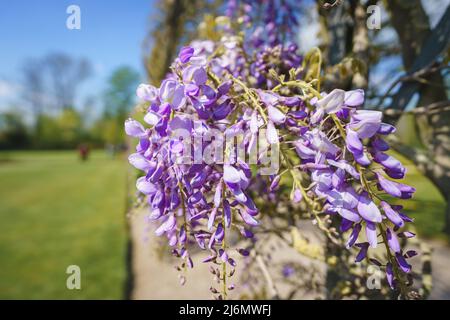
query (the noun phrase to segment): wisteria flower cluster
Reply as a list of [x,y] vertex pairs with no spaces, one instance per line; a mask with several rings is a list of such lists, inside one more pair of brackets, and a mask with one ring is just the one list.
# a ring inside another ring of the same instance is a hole
[[[181,259],[180,269],[192,268],[191,248],[199,248],[207,252],[202,263],[212,263],[211,272],[224,284],[221,290],[210,288],[220,298],[226,298],[228,290],[234,290],[234,284],[226,282],[234,273],[236,265],[232,250],[246,257],[251,254],[247,247],[232,248],[227,240],[234,231],[249,239],[254,238],[254,233],[264,221],[264,211],[256,205],[262,185],[267,192],[276,195],[284,181],[291,183],[290,202],[304,204],[321,229],[325,230],[323,216],[339,220],[342,236],[348,236],[346,248],[357,248],[356,263],[365,260],[384,268],[389,285],[403,297],[407,297],[411,267],[408,261],[417,252],[403,250],[398,239],[413,237],[413,233],[406,231],[405,224],[413,221],[402,212],[402,208],[388,203],[391,197],[406,199],[412,197],[415,189],[394,180],[404,178],[406,169],[399,161],[387,153],[389,146],[383,137],[396,131],[393,126],[382,122],[382,112],[360,109],[364,102],[363,90],[319,92],[316,83],[301,80],[302,57],[297,54],[297,47],[267,38],[253,47],[251,57],[232,31],[226,30],[220,42],[196,41],[181,50],[172,67],[172,71],[159,88],[145,84],[138,86],[137,95],[146,104],[145,125],[131,118],[125,122],[126,134],[139,139],[135,152],[129,156],[129,162],[143,173],[135,185],[147,202],[150,210],[148,219],[156,224],[156,235],[167,238],[173,254]],[[369,249],[382,246],[387,254],[384,262],[369,256]],[[268,54],[277,59],[267,59]]]

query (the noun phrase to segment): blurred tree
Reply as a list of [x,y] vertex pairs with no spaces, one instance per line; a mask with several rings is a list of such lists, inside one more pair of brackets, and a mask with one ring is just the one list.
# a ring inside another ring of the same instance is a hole
[[54,147],[61,147],[61,141],[54,144],[49,141],[50,136],[40,137],[44,134],[48,134],[49,128],[44,128],[45,124],[41,121],[47,122],[51,120],[48,116],[43,116],[45,112],[61,112],[64,110],[74,108],[78,87],[92,74],[92,69],[88,60],[84,59],[75,59],[63,53],[53,53],[40,58],[26,60],[22,68],[23,80],[23,97],[26,104],[32,111],[35,125],[33,136],[36,146]]
[[25,124],[23,121],[23,117],[18,113],[11,111],[9,111],[4,113],[0,114],[0,150],[15,149],[22,149],[28,147],[30,143],[30,138]]
[[30,59],[25,62],[22,69],[23,73],[23,80],[25,89],[23,97],[33,110],[36,117],[47,110],[60,110],[73,107],[75,104],[75,100],[78,88],[92,73],[92,68],[90,62],[84,58],[78,59],[73,58],[63,53],[52,53],[38,59]]
[[44,111],[47,102],[46,100],[44,75],[43,68],[41,61],[37,59],[28,59],[24,64],[22,68],[23,76],[23,85],[26,90],[23,90],[23,98],[25,102],[30,108],[32,112],[35,123],[34,134],[36,136],[40,136],[42,126],[40,120],[41,116]]
[[134,105],[136,88],[139,82],[140,77],[138,73],[129,67],[123,66],[115,70],[109,79],[107,88],[104,97],[104,119],[100,122],[105,128],[105,134],[104,138],[106,142],[116,145],[124,142],[123,124],[132,108]]
[[[392,24],[398,36],[401,46],[401,53],[404,67],[407,72],[416,71],[413,67],[420,54],[430,49],[425,47],[426,40],[432,35],[429,19],[420,0],[391,0],[384,2],[389,11]],[[447,96],[442,76],[439,69],[424,76],[424,84],[419,87],[420,99],[417,106],[424,106],[439,101],[447,100]],[[430,61],[424,61],[425,66],[431,63],[438,57],[434,56],[429,56]],[[444,42],[448,42],[448,33],[446,37],[445,32],[439,36],[445,36]],[[407,103],[403,103],[404,108]],[[444,16],[444,19],[449,19]]]
[[324,54],[324,64],[326,69],[325,80],[325,88],[337,87],[348,89],[355,87],[368,89],[369,67],[372,62],[371,55],[373,48],[371,45],[374,33],[370,34],[366,24],[368,7],[378,2],[376,1],[361,1],[357,0],[341,1],[327,1],[317,0],[317,7],[319,18],[320,30],[319,35],[321,39],[320,47]]
[[60,137],[59,137],[61,145],[62,146],[73,148],[77,146],[83,139],[84,131],[82,119],[81,115],[77,111],[72,108],[66,108],[57,119],[57,124],[59,128],[60,133]]
[[94,137],[98,137],[97,141],[98,140],[104,143],[108,144],[112,146],[117,145],[122,142],[124,138],[120,133],[120,132],[124,125],[120,125],[116,119],[112,118],[105,117],[98,120],[93,127],[92,132]]
[[33,146],[38,149],[55,149],[63,147],[60,139],[61,135],[60,128],[59,128],[57,119],[49,115],[45,114],[41,114],[37,120],[41,127],[41,130],[39,136],[33,136]]
[[85,59],[76,59],[62,53],[52,53],[43,58],[43,63],[44,67],[47,71],[49,77],[50,85],[53,89],[52,92],[55,102],[56,107],[66,109],[74,106],[77,90],[82,82],[88,78],[92,73],[92,68],[90,62]]
[[150,19],[157,22],[150,31],[144,42],[144,62],[149,80],[156,85],[161,82],[167,73],[179,46],[196,37],[198,24],[202,21],[205,14],[214,14],[217,10],[223,1],[219,0],[158,0],[159,11],[156,17]]
[[43,66],[39,59],[28,59],[22,67],[23,79],[23,85],[26,90],[23,90],[23,98],[29,105],[32,110],[33,114],[36,120],[40,116],[44,110],[46,102],[45,99],[45,84]]
[[77,147],[79,143],[87,141],[89,138],[83,125],[82,118],[79,112],[72,108],[67,108],[60,113],[59,115],[55,116],[44,114],[40,115],[39,120],[42,126],[40,136],[34,138],[34,147],[40,149],[71,149]]
[[[417,129],[417,121],[422,121],[422,136],[428,152],[427,161],[420,161],[409,151],[410,156],[422,170],[434,183],[439,189],[447,202],[445,231],[450,235],[450,138],[449,133],[450,111],[450,103],[447,96],[447,91],[441,71],[440,63],[442,52],[444,52],[444,61],[448,59],[446,50],[449,46],[450,28],[450,7],[447,7],[445,13],[433,31],[431,29],[428,17],[420,0],[393,0],[385,2],[390,12],[392,23],[398,35],[401,44],[403,65],[411,81],[403,83],[392,99],[391,107],[404,110],[414,95],[419,93],[420,97],[417,106],[423,107],[425,112],[415,117]],[[447,67],[448,63],[443,62],[442,67]]]
[[[320,1],[317,2],[321,25],[322,47],[325,52],[329,72],[325,75],[331,86],[338,86],[345,89],[367,86],[369,72],[385,58],[397,55],[401,57],[405,74],[398,77],[399,70],[393,70],[392,75],[398,78],[388,89],[383,82],[381,87],[369,86],[370,100],[378,95],[378,107],[388,107],[385,111],[388,120],[394,122],[401,118],[402,124],[398,134],[402,145],[396,144],[396,149],[413,160],[418,166],[435,184],[447,200],[446,230],[450,235],[450,148],[449,123],[450,116],[446,85],[442,74],[442,70],[448,70],[448,50],[450,35],[450,8],[448,4],[439,22],[433,30],[422,1],[416,0]],[[381,30],[368,31],[365,25],[367,8],[371,5],[377,5],[389,13],[389,19],[384,20],[382,24],[383,31],[389,29],[394,31],[394,37],[385,37],[384,41],[375,40]],[[408,126],[406,126],[406,115],[402,116],[404,109],[412,104],[421,110],[408,116]],[[426,148],[426,152],[417,151],[417,145]],[[413,135],[423,141],[411,142]],[[400,110],[399,112],[390,111],[390,108]],[[411,100],[417,95],[417,101]],[[382,70],[388,75],[388,70]]]
[[[444,47],[448,47],[449,39],[447,13],[443,16],[437,28],[431,30],[429,19],[420,0],[368,0],[330,1],[316,0],[320,25],[321,48],[324,52],[326,88],[339,87],[344,89],[359,88],[367,89],[367,102],[373,102],[374,95],[381,97],[377,106],[387,106],[383,102],[389,96],[397,83],[386,89],[383,82],[379,88],[368,83],[370,71],[390,56],[401,56],[404,69],[408,73],[415,71],[413,67],[422,54],[428,58],[427,63],[422,64],[422,68],[427,67],[435,61],[446,60]],[[440,70],[437,68],[418,81],[404,77],[406,81],[414,81],[419,86],[410,92],[419,93],[418,106],[425,106],[425,129],[432,128],[425,145],[427,146],[429,155],[422,171],[438,186],[447,201],[446,231],[450,234],[450,148],[448,103],[435,104],[440,101],[447,101],[447,96]],[[327,269],[326,285],[329,298],[336,299],[340,298],[340,292],[334,289],[345,280],[351,281],[347,263],[349,259],[348,253],[328,240],[326,249],[327,260],[336,262]],[[368,15],[367,10],[370,5],[376,5],[389,12],[389,18],[382,21],[381,30],[368,30],[366,23]],[[411,154],[417,153],[414,148],[406,148],[402,145],[396,149],[414,160],[421,159],[422,153],[417,158]],[[412,95],[406,100],[395,99],[391,103],[391,107],[399,107],[403,110],[411,99]],[[419,126],[415,123],[405,131],[409,137],[418,130]],[[385,35],[390,33],[386,30],[393,30],[393,36],[378,37],[383,31]],[[392,69],[394,77],[400,72]],[[389,71],[384,67],[383,72],[387,75]],[[442,46],[438,45],[439,39],[443,40]],[[399,119],[400,111],[394,119]]]

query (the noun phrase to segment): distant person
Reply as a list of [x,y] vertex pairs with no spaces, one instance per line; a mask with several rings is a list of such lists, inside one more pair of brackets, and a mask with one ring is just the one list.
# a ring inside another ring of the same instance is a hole
[[84,144],[81,144],[78,148],[79,153],[80,157],[81,160],[84,161],[88,160],[90,150],[89,149],[88,145]]
[[114,144],[109,143],[105,145],[105,150],[108,156],[112,158],[114,158],[115,157],[116,149]]

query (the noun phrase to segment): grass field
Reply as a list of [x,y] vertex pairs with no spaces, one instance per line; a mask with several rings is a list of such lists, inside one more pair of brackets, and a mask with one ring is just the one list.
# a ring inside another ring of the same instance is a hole
[[445,224],[445,214],[446,204],[445,200],[436,187],[432,184],[430,180],[423,176],[417,169],[412,162],[398,153],[392,151],[390,153],[402,162],[407,169],[406,178],[402,182],[413,186],[416,188],[416,192],[413,198],[405,200],[393,199],[394,203],[403,205],[405,208],[405,212],[415,219],[415,226],[422,237],[433,238],[440,238],[448,240],[447,236],[442,232]]
[[[124,213],[125,209],[125,161],[110,159],[101,152],[95,152],[86,164],[79,161],[75,152],[15,152],[0,154],[0,299],[119,299],[124,297],[124,288],[126,275],[125,260],[126,238]],[[418,231],[424,237],[443,237],[442,230],[444,222],[445,201],[431,182],[420,174],[410,161],[395,153],[408,167],[408,175],[404,182],[416,186],[417,192],[414,199],[396,202],[404,204],[408,213],[415,218]],[[81,269],[81,290],[67,290],[66,285],[66,268],[70,265],[78,265]]]
[[[93,153],[91,159],[85,163],[79,161],[76,152],[30,152],[0,153],[0,299],[118,299],[123,298],[126,273],[125,266],[126,233],[124,212],[125,208],[125,161],[113,160],[100,152]],[[67,290],[66,285],[66,268],[70,265],[78,265],[81,269],[81,290]]]

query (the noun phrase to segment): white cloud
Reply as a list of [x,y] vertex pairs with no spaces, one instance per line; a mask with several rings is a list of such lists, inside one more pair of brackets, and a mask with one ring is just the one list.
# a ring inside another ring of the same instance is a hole
[[0,97],[3,98],[11,98],[16,96],[19,90],[19,86],[15,84],[4,80],[0,80]]
[[302,52],[306,52],[320,44],[320,40],[318,36],[320,28],[317,10],[315,5],[311,5],[305,8],[305,12],[302,16],[298,30],[299,30],[298,39],[299,46]]

